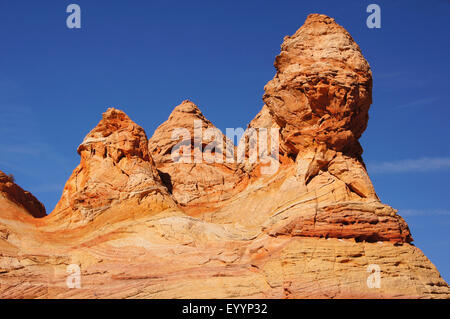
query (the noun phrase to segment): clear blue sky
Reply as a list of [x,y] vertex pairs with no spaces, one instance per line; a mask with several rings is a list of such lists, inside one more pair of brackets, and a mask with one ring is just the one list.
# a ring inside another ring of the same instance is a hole
[[[449,58],[450,2],[443,0],[417,1],[102,1],[95,0],[47,1],[0,0],[0,169],[14,174],[19,184],[36,195],[51,211],[61,195],[64,184],[80,160],[75,150],[86,134],[96,125],[105,109],[112,106],[122,109],[151,135],[156,127],[166,120],[172,109],[184,99],[191,99],[201,108],[206,117],[220,128],[245,126],[262,107],[263,86],[274,76],[273,62],[284,36],[293,34],[302,24],[309,13],[323,13],[333,17],[350,32],[360,46],[374,73],[374,96],[368,128],[361,140],[370,175],[381,200],[398,209],[410,225],[417,246],[421,248],[438,268],[445,279],[450,282],[450,222],[449,183],[450,176],[449,119]],[[71,30],[66,27],[66,6],[71,3],[80,4],[82,11],[82,30]],[[367,5],[374,2],[381,6],[382,29],[367,29],[365,22]]]

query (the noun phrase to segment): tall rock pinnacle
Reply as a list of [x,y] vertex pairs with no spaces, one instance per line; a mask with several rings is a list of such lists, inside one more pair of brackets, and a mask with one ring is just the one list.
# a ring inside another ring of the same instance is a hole
[[[281,224],[286,223],[275,232],[282,233],[297,233],[303,236],[332,237],[348,237],[369,240],[379,239],[406,242],[412,241],[407,224],[391,207],[382,204],[376,194],[361,157],[362,149],[358,141],[367,124],[372,91],[372,73],[358,46],[348,32],[331,18],[324,15],[310,14],[303,26],[291,36],[285,37],[279,54],[275,60],[276,75],[265,87],[264,101],[265,105],[249,126],[253,128],[264,127],[278,127],[280,131],[280,154],[295,160],[293,175],[287,177],[280,188],[280,201],[288,202],[294,198],[299,201],[312,201],[317,205],[308,214],[308,209],[297,211],[291,209],[292,217],[283,216]],[[337,217],[343,213],[344,219]]]
[[281,53],[277,56],[274,64],[277,71],[276,75],[265,87],[264,101],[282,129],[281,133],[284,141],[283,149],[287,152],[296,154],[303,149],[322,144],[333,150],[352,156],[359,156],[363,152],[358,140],[366,127],[368,119],[368,111],[371,103],[372,83],[372,75],[369,65],[363,56],[360,49],[348,32],[331,18],[324,15],[310,14],[304,24],[294,35],[286,37],[281,47]]
[[[277,72],[273,79],[266,84],[263,98],[265,105],[250,126],[276,126],[280,128],[280,154],[293,158],[297,163],[298,171],[302,173],[306,185],[321,171],[325,171],[346,184],[350,191],[360,197],[379,200],[368,176],[361,156],[362,148],[358,140],[367,126],[369,109],[372,99],[372,75],[369,65],[363,56],[360,49],[348,32],[327,15],[310,14],[303,25],[291,36],[286,36],[281,46],[281,52],[276,58],[274,64]],[[262,115],[265,117],[264,123],[257,119]]]

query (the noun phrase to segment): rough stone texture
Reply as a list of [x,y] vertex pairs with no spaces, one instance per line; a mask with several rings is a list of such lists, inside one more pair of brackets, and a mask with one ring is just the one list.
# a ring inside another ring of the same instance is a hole
[[[194,120],[199,120],[203,130],[214,127],[192,102],[186,101],[179,105],[148,141],[144,131],[121,111],[109,109],[95,129],[90,132],[78,149],[82,160],[65,186],[62,198],[53,212],[45,218],[33,218],[31,211],[40,207],[37,202],[31,207],[20,199],[12,200],[0,196],[0,298],[450,298],[450,289],[430,260],[414,245],[407,225],[394,209],[380,202],[365,169],[358,139],[366,127],[371,96],[371,72],[358,47],[347,32],[330,18],[322,15],[310,15],[303,26],[291,37],[286,37],[275,63],[277,74],[267,86],[262,110],[250,124],[249,128],[280,128],[280,168],[274,175],[259,174],[260,163],[173,163],[170,156],[172,148],[180,141],[171,139],[174,128],[185,128],[193,136]],[[81,289],[70,289],[66,286],[67,268],[72,263],[81,267]],[[380,288],[368,288],[369,265],[379,265],[381,278]],[[205,153],[204,147],[211,141],[202,140],[199,147],[189,142],[189,151]],[[218,139],[227,141],[220,133]]]
[[162,184],[147,146],[147,137],[143,129],[135,123],[122,111],[111,108],[104,113],[101,121],[85,138],[78,149],[81,159],[80,165],[73,172],[65,186],[61,199],[50,216],[73,227],[91,221],[95,217],[115,205],[123,205],[129,201],[130,209],[135,206],[154,208],[159,205],[161,210],[175,205],[167,190]]
[[14,182],[13,178],[0,171],[0,201],[9,201],[21,207],[28,213],[32,216],[38,218],[46,216],[46,210],[43,204],[36,199],[30,192],[24,190]]
[[268,83],[265,88],[264,101],[274,116],[277,123],[281,126],[284,143],[283,147],[286,152],[296,154],[303,149],[323,144],[333,150],[342,152],[348,155],[361,155],[362,149],[358,141],[367,124],[369,107],[371,103],[372,75],[369,65],[362,55],[359,47],[345,29],[338,25],[332,18],[323,15],[311,14],[306,20],[304,25],[292,36],[285,37],[281,49],[281,53],[277,56],[274,64],[277,72],[273,80]]
[[[187,212],[192,215],[196,215],[202,212],[213,210],[223,202],[246,186],[246,178],[242,169],[235,163],[227,163],[226,158],[227,147],[235,151],[234,144],[230,141],[208,120],[204,116],[197,106],[190,101],[186,100],[176,107],[170,115],[168,120],[158,127],[149,141],[149,149],[159,171],[163,181],[171,192],[176,202]],[[182,141],[186,141],[188,154],[185,154],[187,163],[182,162],[176,163],[172,158],[172,149]],[[175,129],[185,129],[189,135],[185,136],[180,135],[172,136]],[[206,150],[207,145],[214,142],[216,137],[221,143],[217,143],[215,149]],[[222,164],[215,161],[208,162],[204,159],[208,156],[221,158]],[[194,134],[194,121],[198,121],[201,134]],[[208,136],[207,130],[215,131],[217,136]],[[199,140],[194,141],[195,135]],[[200,157],[200,161],[195,160]]]

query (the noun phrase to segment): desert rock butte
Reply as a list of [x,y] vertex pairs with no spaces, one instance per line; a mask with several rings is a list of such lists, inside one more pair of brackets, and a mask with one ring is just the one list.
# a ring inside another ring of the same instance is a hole
[[[326,15],[310,14],[298,32],[285,38],[275,62],[276,74],[265,87],[262,108],[247,128],[279,128],[279,170],[273,175],[260,174],[262,164],[236,163],[174,163],[171,158],[171,151],[177,142],[170,137],[176,127],[193,132],[195,119],[205,129],[215,127],[192,101],[184,101],[174,109],[167,121],[159,126],[151,138],[123,112],[112,108],[107,110],[97,126],[87,135],[77,149],[81,159],[65,186],[60,200],[52,212],[46,215],[44,206],[32,195],[15,184],[13,178],[0,171],[0,298],[450,298],[450,289],[430,260],[415,246],[407,224],[394,208],[380,202],[366,170],[359,141],[368,123],[368,113],[372,97],[372,73],[358,46],[348,32]],[[81,270],[81,288],[70,289],[66,284],[67,265],[77,264]],[[378,265],[381,277],[380,287],[368,287],[369,265]],[[203,147],[209,141],[198,141]],[[192,151],[203,152],[202,146]],[[219,137],[229,143],[223,134]]]

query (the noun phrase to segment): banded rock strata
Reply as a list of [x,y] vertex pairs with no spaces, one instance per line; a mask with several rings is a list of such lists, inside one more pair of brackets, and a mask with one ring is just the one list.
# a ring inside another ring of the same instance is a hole
[[[295,34],[285,38],[275,62],[276,75],[265,87],[264,106],[248,128],[278,128],[280,143],[279,170],[273,175],[260,174],[261,163],[173,163],[170,153],[179,140],[172,140],[173,129],[183,128],[192,133],[196,119],[203,130],[214,128],[193,102],[185,101],[174,109],[168,120],[157,129],[151,138],[122,111],[110,109],[105,112],[101,121],[86,137],[78,149],[81,160],[66,184],[60,202],[48,216],[44,216],[44,207],[29,193],[24,191],[4,174],[0,173],[0,297],[5,298],[450,298],[450,289],[435,267],[413,243],[408,226],[396,210],[380,201],[365,169],[359,139],[367,125],[372,87],[372,76],[369,65],[351,36],[330,17],[313,13]],[[81,268],[81,289],[69,289],[66,285],[67,267],[75,263]],[[381,287],[368,288],[368,265],[379,265],[381,272]],[[190,151],[204,153],[209,139],[188,143]],[[228,143],[224,135],[217,133],[217,138]]]

